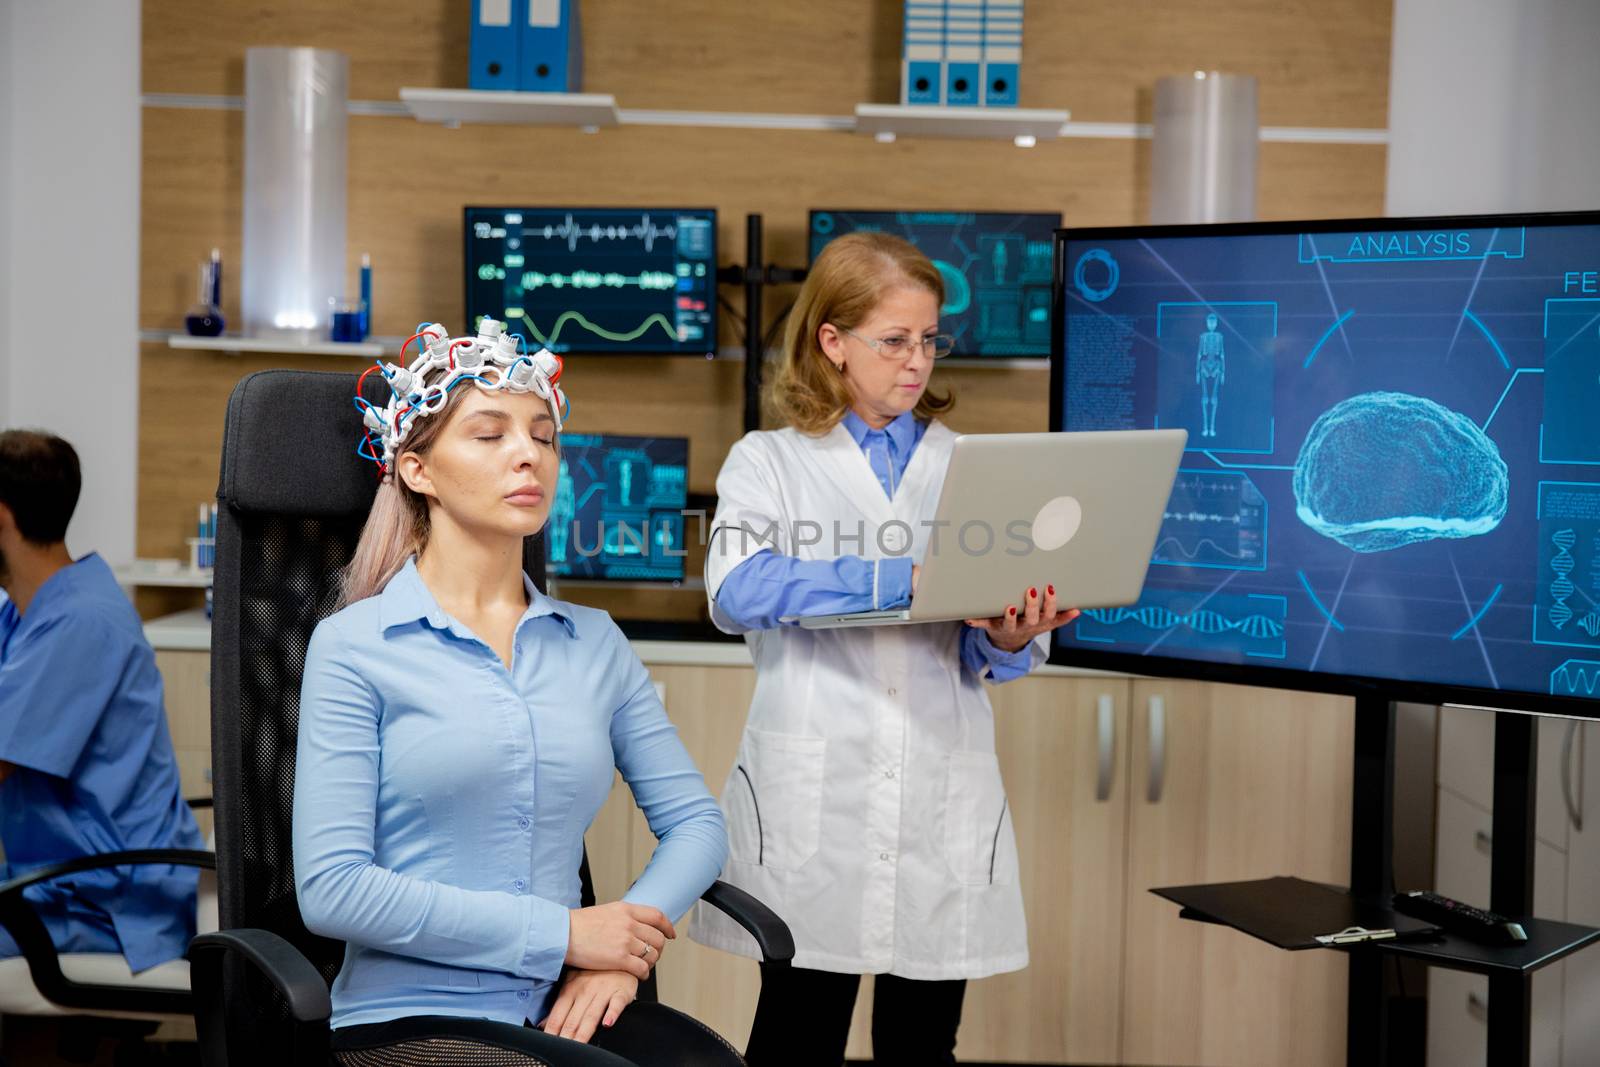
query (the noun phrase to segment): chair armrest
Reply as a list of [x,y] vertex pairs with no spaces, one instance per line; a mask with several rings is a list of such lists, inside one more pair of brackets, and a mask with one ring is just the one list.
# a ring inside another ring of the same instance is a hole
[[208,809],[213,807],[213,797],[209,796],[195,797],[185,798],[186,805],[192,810]]
[[207,984],[212,988],[220,987],[220,967],[223,956],[230,952],[238,954],[255,967],[286,1000],[292,1017],[298,1022],[312,1023],[327,1020],[332,1013],[328,984],[306,957],[279,935],[263,929],[238,928],[199,935],[190,944],[193,974],[217,969],[218,981]]
[[795,948],[791,932],[782,919],[754,896],[732,885],[717,880],[700,898],[725,914],[754,936],[765,963],[786,965],[793,959]]
[[[286,1062],[313,1064],[327,1063],[328,1023],[332,1011],[328,985],[307,958],[280,936],[264,929],[237,928],[198,935],[190,944],[191,970],[200,1059],[208,1067],[228,1067],[230,1044],[236,1047],[250,1035],[236,1032],[234,1042],[229,1042],[229,1020],[252,1013],[254,1006],[243,1002],[247,991],[236,985],[230,989],[225,980],[224,961],[231,956],[246,962],[272,985],[286,1002],[291,1017],[289,1043],[293,1051]],[[243,1062],[257,1063],[259,1057],[243,1054],[238,1058]]]
[[26,960],[32,980],[42,996],[61,1007],[91,1010],[108,1010],[188,1015],[194,1008],[189,992],[78,982],[67,979],[61,971],[58,953],[41,919],[23,893],[28,887],[81,871],[145,864],[163,864],[215,869],[215,854],[196,850],[150,849],[95,854],[37,868],[0,884],[0,924],[10,932]]

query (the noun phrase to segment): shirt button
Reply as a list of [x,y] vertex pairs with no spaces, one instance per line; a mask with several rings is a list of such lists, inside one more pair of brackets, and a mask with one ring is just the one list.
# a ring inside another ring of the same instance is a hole
[[525,817],[518,817],[518,825],[521,830],[526,830],[530,827],[530,821]]
[[529,999],[531,995],[530,991],[526,990],[519,990],[517,993],[518,998],[525,1000]]
[[889,688],[887,691],[887,695],[890,697],[895,697],[897,694],[897,688]]
[[520,892],[525,888],[525,881],[522,879],[518,879],[513,882],[514,889]]
[[884,776],[886,779],[893,780],[896,776],[895,771],[891,769],[884,772]]
[[886,852],[879,852],[879,859],[882,861],[888,861],[890,857],[890,854]]

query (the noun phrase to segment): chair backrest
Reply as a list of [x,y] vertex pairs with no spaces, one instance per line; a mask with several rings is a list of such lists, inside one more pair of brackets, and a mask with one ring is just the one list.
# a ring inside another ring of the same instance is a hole
[[[355,453],[361,422],[352,402],[358,380],[355,374],[270,369],[244,377],[228,402],[221,461],[212,626],[212,746],[221,928],[264,927],[291,942],[331,981],[342,962],[343,944],[310,934],[303,926],[295,896],[290,840],[300,688],[307,646],[314,627],[336,606],[341,570],[351,558],[378,486],[376,467]],[[524,544],[524,567],[542,589],[544,583],[543,538],[531,536]],[[370,402],[382,403],[383,382],[372,375],[364,394]]]

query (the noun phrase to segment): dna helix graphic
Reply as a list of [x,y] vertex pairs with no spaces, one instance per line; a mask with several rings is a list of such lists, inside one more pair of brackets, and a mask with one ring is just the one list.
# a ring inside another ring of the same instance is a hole
[[1281,637],[1285,631],[1282,622],[1260,614],[1253,614],[1237,619],[1232,619],[1220,613],[1204,608],[1181,614],[1156,604],[1130,608],[1091,609],[1082,613],[1104,625],[1115,626],[1131,619],[1152,630],[1168,629],[1181,625],[1202,634],[1213,635],[1229,631],[1238,631],[1251,638],[1262,639]]
[[[1550,562],[1550,568],[1558,575],[1550,584],[1549,588],[1554,601],[1548,610],[1547,616],[1552,624],[1559,630],[1573,617],[1574,612],[1566,602],[1574,591],[1574,586],[1568,576],[1575,566],[1575,561],[1570,552],[1576,541],[1575,531],[1569,528],[1558,531],[1550,538],[1559,550]],[[1592,637],[1596,631],[1590,631]]]

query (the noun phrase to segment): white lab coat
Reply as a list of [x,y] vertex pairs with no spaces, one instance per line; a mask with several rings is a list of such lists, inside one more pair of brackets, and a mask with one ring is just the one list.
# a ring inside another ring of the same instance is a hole
[[[976,978],[1026,967],[1028,954],[1014,833],[995,752],[992,709],[984,685],[959,664],[961,622],[814,631],[790,626],[745,633],[756,667],[756,687],[738,757],[721,794],[732,850],[722,878],[754,894],[788,923],[796,944],[795,966],[844,973],[886,973],[919,980]],[[936,420],[927,429],[890,502],[853,437],[840,425],[818,439],[791,429],[750,433],[733,447],[717,481],[719,502],[707,549],[706,584],[714,622],[726,632],[744,632],[715,607],[721,582],[737,565],[764,548],[806,559],[902,554],[908,532],[913,559],[923,558],[955,435]],[[703,944],[755,956],[754,941],[725,917],[702,905],[690,933]],[[835,521],[849,539],[840,547],[833,538]],[[1031,650],[1035,666],[1044,659],[1041,641]]]

